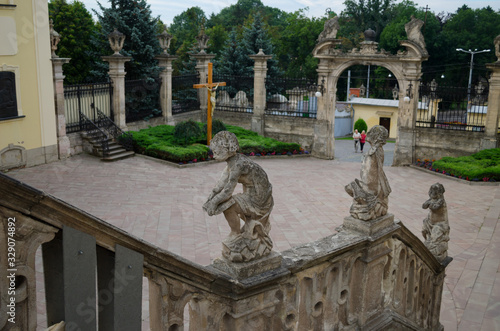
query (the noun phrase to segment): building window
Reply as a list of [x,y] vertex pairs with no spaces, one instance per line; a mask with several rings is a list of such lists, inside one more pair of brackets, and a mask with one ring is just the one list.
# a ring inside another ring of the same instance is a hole
[[7,71],[1,71],[0,74],[0,119],[4,119],[18,117],[18,112],[17,101],[15,73]]

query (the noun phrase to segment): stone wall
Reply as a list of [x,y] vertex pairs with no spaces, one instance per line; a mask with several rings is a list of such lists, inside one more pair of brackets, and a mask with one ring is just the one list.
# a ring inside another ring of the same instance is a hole
[[481,149],[481,141],[485,134],[481,132],[460,131],[436,129],[424,128],[416,128],[415,133],[415,159],[439,159],[446,156],[456,157],[461,156],[468,155],[479,152]]
[[281,141],[298,143],[306,150],[311,151],[314,141],[314,126],[316,122],[316,119],[295,117],[277,116],[265,115],[265,133],[266,137],[274,138]]
[[251,125],[252,113],[234,112],[215,111],[214,114],[214,119],[220,120],[225,124],[238,126],[251,131]]

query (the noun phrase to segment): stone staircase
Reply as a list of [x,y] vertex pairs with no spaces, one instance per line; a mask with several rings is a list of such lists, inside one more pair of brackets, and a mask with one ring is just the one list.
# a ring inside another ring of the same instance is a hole
[[108,138],[107,139],[108,148],[106,153],[103,152],[102,139],[102,135],[98,132],[93,132],[91,133],[82,133],[82,138],[87,141],[89,146],[87,146],[86,151],[93,155],[97,156],[101,158],[101,160],[109,162],[124,159],[135,155],[134,151],[128,151],[114,139]]

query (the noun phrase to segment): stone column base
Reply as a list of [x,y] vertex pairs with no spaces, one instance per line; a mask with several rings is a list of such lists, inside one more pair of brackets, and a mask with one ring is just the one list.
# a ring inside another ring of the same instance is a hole
[[232,262],[223,257],[218,258],[214,260],[213,265],[215,268],[226,273],[239,280],[248,278],[271,270],[281,268],[282,257],[280,253],[272,250],[270,254],[260,259],[248,262],[244,262],[238,263]]
[[58,137],[58,145],[59,159],[64,159],[69,157],[70,155],[70,141],[68,137],[66,136],[60,136],[62,137]]
[[367,221],[360,220],[350,216],[344,218],[343,229],[350,230],[369,236],[381,231],[394,225],[394,214],[387,214],[385,215],[373,220]]

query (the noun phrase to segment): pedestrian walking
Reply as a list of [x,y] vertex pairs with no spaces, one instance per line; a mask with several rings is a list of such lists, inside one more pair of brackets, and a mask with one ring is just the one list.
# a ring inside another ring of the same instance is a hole
[[360,140],[361,136],[361,134],[359,133],[357,129],[355,129],[353,134],[354,144],[355,153],[357,153],[358,149],[358,144]]
[[366,141],[366,133],[364,129],[361,133],[360,140],[360,150],[362,154],[363,152],[363,148]]

